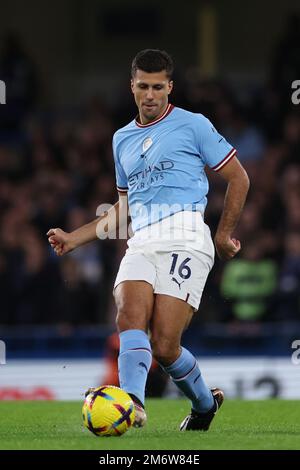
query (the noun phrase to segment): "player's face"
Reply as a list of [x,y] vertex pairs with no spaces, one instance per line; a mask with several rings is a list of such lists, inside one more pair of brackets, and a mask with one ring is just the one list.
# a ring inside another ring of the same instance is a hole
[[173,87],[173,81],[170,81],[165,71],[150,73],[145,72],[141,70],[137,70],[135,75],[131,81],[131,88],[134,95],[135,101],[139,110],[140,119],[142,124],[146,124],[160,117],[164,112],[168,103],[168,96],[171,92]]

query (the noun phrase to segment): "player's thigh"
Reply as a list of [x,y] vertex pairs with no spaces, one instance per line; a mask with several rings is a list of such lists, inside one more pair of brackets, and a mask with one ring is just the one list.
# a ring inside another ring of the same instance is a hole
[[193,307],[181,299],[169,295],[157,294],[155,297],[153,312],[150,325],[151,335],[151,341],[153,354],[158,361],[165,365],[168,365],[176,360],[180,353],[180,346],[182,334],[189,325],[194,313]]
[[118,284],[114,290],[114,296],[117,308],[117,317],[116,322],[119,331],[124,331],[128,329],[141,329],[147,332],[149,321],[152,315],[154,300],[153,288],[151,284],[145,281],[127,280]]

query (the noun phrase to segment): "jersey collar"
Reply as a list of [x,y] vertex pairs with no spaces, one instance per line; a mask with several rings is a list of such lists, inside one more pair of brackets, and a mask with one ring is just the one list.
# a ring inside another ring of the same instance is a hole
[[143,124],[139,123],[137,119],[138,119],[139,116],[138,115],[135,119],[135,123],[138,127],[142,128],[149,127],[159,122],[164,119],[167,115],[169,115],[172,110],[174,109],[174,105],[173,105],[170,103],[169,103],[165,111],[160,117],[153,121],[147,124]]

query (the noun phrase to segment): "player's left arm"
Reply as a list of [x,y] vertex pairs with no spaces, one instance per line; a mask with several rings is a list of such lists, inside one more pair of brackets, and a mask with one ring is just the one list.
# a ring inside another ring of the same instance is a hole
[[241,242],[232,237],[233,232],[237,224],[244,206],[250,184],[248,176],[245,170],[237,158],[233,157],[225,166],[221,168],[218,172],[228,183],[224,202],[224,206],[215,237],[215,244],[218,255],[223,260],[228,260],[234,257],[241,248]]

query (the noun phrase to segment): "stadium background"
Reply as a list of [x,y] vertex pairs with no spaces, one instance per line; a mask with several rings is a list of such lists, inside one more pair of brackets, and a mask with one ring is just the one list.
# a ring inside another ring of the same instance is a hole
[[[0,338],[6,344],[6,365],[4,355],[0,361],[0,399],[80,399],[86,387],[106,381],[117,347],[113,337],[115,310],[111,293],[113,281],[125,247],[125,242],[106,241],[90,244],[61,259],[56,258],[47,244],[46,231],[56,226],[71,230],[94,218],[97,206],[103,202],[113,203],[117,200],[111,145],[113,131],[132,119],[136,112],[129,88],[131,58],[141,49],[151,47],[166,49],[173,57],[176,65],[175,88],[171,101],[176,105],[207,115],[219,130],[238,150],[239,157],[251,177],[251,191],[236,234],[242,241],[243,250],[236,260],[223,264],[217,260],[209,279],[199,312],[185,337],[185,342],[197,356],[210,385],[223,386],[228,396],[251,398],[283,397],[299,399],[300,293],[300,168],[299,164],[300,106],[292,103],[292,82],[300,78],[300,33],[299,2],[290,0],[275,6],[271,1],[187,1],[179,8],[170,1],[152,1],[150,5],[134,1],[67,0],[50,2],[2,0],[0,19],[0,79],[6,83],[7,103],[0,107]],[[221,180],[209,172],[211,185],[206,219],[214,234],[222,207],[225,187]],[[154,393],[161,393],[161,376],[154,376]],[[164,393],[172,397],[176,392],[168,383]]]

